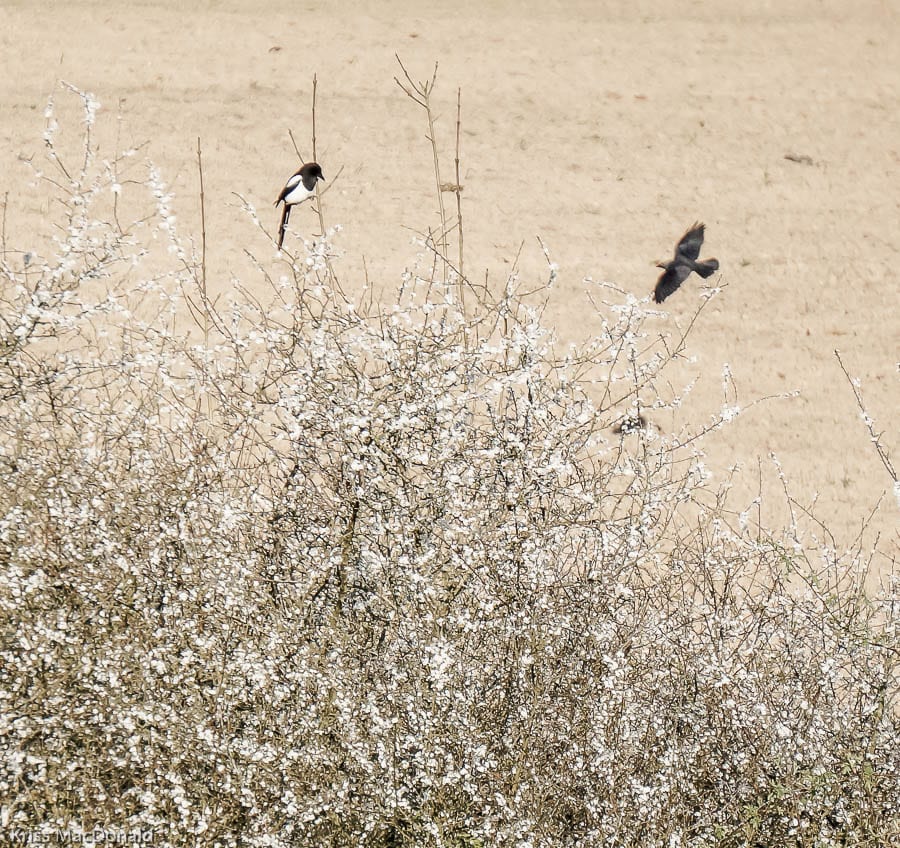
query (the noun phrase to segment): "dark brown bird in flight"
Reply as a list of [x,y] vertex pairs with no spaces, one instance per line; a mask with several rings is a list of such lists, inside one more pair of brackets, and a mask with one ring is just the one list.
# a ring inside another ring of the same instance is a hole
[[277,242],[279,251],[282,247],[286,227],[288,223],[292,206],[301,203],[316,194],[316,184],[319,179],[325,180],[320,165],[314,162],[309,162],[304,165],[289,178],[275,203],[276,208],[279,203],[284,203],[279,226],[278,240]]
[[692,272],[697,272],[702,278],[707,278],[719,268],[719,262],[714,258],[702,261],[697,261],[704,238],[705,224],[695,223],[693,227],[683,236],[676,247],[674,258],[669,263],[658,263],[657,267],[663,268],[664,272],[658,279],[654,293],[654,300],[659,304],[676,291]]

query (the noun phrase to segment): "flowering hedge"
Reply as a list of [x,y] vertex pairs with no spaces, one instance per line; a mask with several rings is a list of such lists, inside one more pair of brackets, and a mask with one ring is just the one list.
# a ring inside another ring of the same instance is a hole
[[[654,388],[673,355],[645,332],[646,305],[631,300],[598,309],[596,339],[560,353],[536,297],[511,278],[501,293],[412,271],[401,280],[394,304],[364,307],[343,296],[328,262],[334,232],[291,257],[258,264],[276,291],[270,305],[237,294],[226,311],[210,305],[191,242],[180,237],[162,177],[151,168],[142,177],[136,156],[97,159],[89,137],[97,104],[81,92],[87,124],[83,162],[71,169],[56,151],[52,112],[46,144],[61,173],[40,184],[58,200],[60,236],[32,257],[4,248],[0,275],[0,813],[6,834],[214,846],[881,846],[898,839],[897,801],[900,797],[896,614],[888,601],[863,594],[855,557],[803,546],[793,534],[769,531],[729,512],[703,467],[698,438],[690,449],[650,428],[612,432],[623,411],[663,404]],[[122,225],[118,210],[146,198],[155,209]],[[739,412],[728,406],[714,427]]]

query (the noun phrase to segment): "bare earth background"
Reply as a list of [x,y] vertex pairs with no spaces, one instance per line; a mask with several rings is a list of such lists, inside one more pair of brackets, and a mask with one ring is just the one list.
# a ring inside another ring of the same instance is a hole
[[[462,173],[468,273],[502,283],[521,244],[522,278],[545,280],[548,268],[534,236],[541,236],[561,270],[549,318],[563,340],[584,338],[596,319],[588,297],[607,297],[587,276],[644,297],[655,283],[654,259],[667,258],[680,234],[697,218],[708,224],[704,256],[718,256],[727,290],[706,309],[690,340],[703,377],[679,415],[654,420],[663,430],[702,424],[722,405],[722,364],[730,363],[741,402],[798,389],[799,397],[757,405],[709,442],[710,466],[720,478],[729,464],[740,463],[747,500],[757,488],[759,456],[766,492],[763,522],[785,520],[768,452],[778,454],[797,500],[811,504],[840,542],[850,542],[886,490],[870,528],[886,551],[898,552],[898,507],[833,354],[836,347],[861,383],[873,416],[900,465],[900,343],[900,60],[900,11],[896,0],[748,0],[501,3],[350,2],[22,2],[0,6],[0,196],[8,193],[7,232],[11,246],[46,251],[48,203],[20,158],[43,156],[44,107],[62,79],[94,94],[104,105],[98,137],[106,153],[140,143],[173,188],[182,232],[200,236],[196,143],[203,142],[211,287],[226,292],[233,276],[247,281],[245,247],[278,271],[274,245],[248,223],[232,191],[247,197],[274,233],[278,217],[270,204],[297,163],[288,128],[309,158],[311,79],[319,74],[318,157],[328,178],[345,169],[325,198],[327,221],[341,224],[339,273],[351,292],[362,279],[363,258],[374,286],[388,297],[415,256],[411,230],[437,224],[431,163],[423,115],[395,86],[396,51],[417,80],[441,63],[435,99],[445,180],[452,179],[456,87],[463,89]],[[682,327],[698,304],[699,280],[695,276],[665,305],[654,333]],[[308,205],[294,211],[290,240],[314,233],[318,222]],[[64,134],[77,135],[79,114],[72,104],[59,115]],[[810,165],[785,160],[785,154],[810,157]]]

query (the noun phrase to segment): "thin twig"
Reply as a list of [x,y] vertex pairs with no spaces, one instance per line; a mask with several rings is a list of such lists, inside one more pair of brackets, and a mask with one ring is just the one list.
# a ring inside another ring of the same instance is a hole
[[299,160],[301,161],[301,165],[305,164],[305,160],[301,154],[291,129],[288,129],[288,133],[290,138],[296,154]]
[[0,249],[2,252],[3,261],[5,262],[7,251],[7,241],[6,232],[7,212],[9,192],[7,191],[4,195],[3,204],[2,227],[0,230]]
[[[454,192],[456,196],[458,225],[458,263],[460,275],[464,276],[464,249],[463,222],[461,202],[462,187],[460,173],[460,146],[461,124],[461,88],[458,88],[457,97],[457,115],[455,161],[455,181]],[[463,298],[464,287],[460,279],[460,296],[463,312],[465,316],[465,306]]]
[[441,220],[441,226],[442,240],[438,243],[444,261],[442,268],[443,282],[447,280],[447,256],[448,252],[446,212],[443,199],[443,185],[440,174],[440,164],[436,141],[435,120],[431,105],[430,97],[436,82],[438,67],[436,62],[431,82],[414,83],[398,55],[394,53],[408,84],[402,82],[395,75],[394,80],[404,93],[425,110],[428,123],[428,132],[426,136],[431,145],[439,211]]
[[316,111],[317,89],[317,75],[314,73],[312,84],[312,139],[311,137],[313,162],[317,162],[316,137]]
[[[119,164],[121,160],[120,145],[123,116],[123,97],[118,100],[116,140],[115,146],[116,154],[112,162],[113,170],[113,176],[116,184],[121,185],[119,178]],[[119,200],[120,191],[113,191],[113,218],[116,224],[118,231],[122,233],[122,227],[118,216]]]
[[[311,136],[313,162],[318,162],[317,151],[316,128],[317,82],[317,75],[314,73],[312,84],[311,125],[312,123]],[[323,192],[320,181],[316,181],[316,212],[319,218],[321,237],[325,239],[327,231],[324,217],[322,199]],[[337,290],[343,294],[341,287],[326,248],[323,254],[330,279]]]
[[200,192],[201,232],[201,272],[200,283],[201,293],[204,309],[204,343],[207,350],[209,343],[209,315],[207,288],[207,265],[206,261],[207,245],[205,214],[205,194],[202,165],[201,139],[198,135],[197,142],[197,152]]
[[[312,154],[312,161],[317,163],[316,120],[317,86],[317,75],[314,73],[312,84],[312,104],[311,108],[312,112],[311,120],[312,126],[311,132]],[[322,236],[324,237],[326,230],[321,200],[321,189],[318,180],[316,183],[316,209],[319,219]],[[328,266],[333,277],[333,273],[329,261]]]
[[197,142],[197,152],[199,179],[200,195],[201,229],[201,288],[203,295],[205,301],[206,299],[206,286],[207,282],[206,265],[206,237],[205,214],[205,191],[202,166],[202,157],[201,140],[198,135]]
[[896,485],[898,481],[898,476],[892,464],[889,454],[881,443],[880,439],[883,434],[875,432],[874,423],[866,408],[859,386],[859,381],[852,378],[843,362],[839,351],[835,349],[834,354],[840,367],[848,381],[854,394],[862,418],[870,436],[871,441],[882,463]]

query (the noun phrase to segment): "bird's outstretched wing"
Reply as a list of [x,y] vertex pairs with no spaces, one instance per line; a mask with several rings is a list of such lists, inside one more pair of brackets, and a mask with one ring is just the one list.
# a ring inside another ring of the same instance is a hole
[[691,273],[691,269],[687,264],[670,263],[658,280],[654,292],[654,299],[656,303],[661,303],[668,297],[677,290],[684,281]]
[[704,239],[705,225],[701,223],[696,223],[693,227],[686,232],[679,242],[676,249],[675,257],[683,256],[695,262],[698,259],[701,247]]

